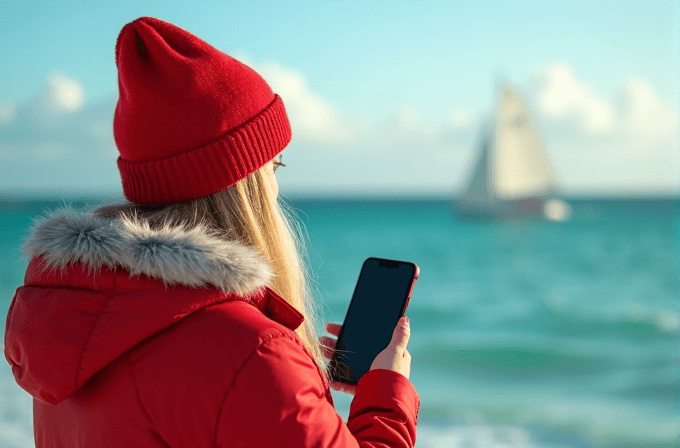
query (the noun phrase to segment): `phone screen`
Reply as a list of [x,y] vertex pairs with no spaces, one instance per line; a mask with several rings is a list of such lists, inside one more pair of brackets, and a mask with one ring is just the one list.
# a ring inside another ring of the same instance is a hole
[[364,263],[343,326],[339,335],[335,353],[330,365],[333,380],[347,383],[356,384],[361,376],[367,372],[376,356],[387,347],[391,339],[393,331],[399,319],[403,315],[412,285],[416,278],[417,268],[415,264],[406,262],[369,258]]

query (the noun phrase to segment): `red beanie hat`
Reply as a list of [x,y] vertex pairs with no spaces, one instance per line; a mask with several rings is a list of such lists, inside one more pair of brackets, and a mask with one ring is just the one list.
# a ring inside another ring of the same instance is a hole
[[116,61],[118,68],[119,98],[114,117],[114,136],[120,155],[118,163],[126,198],[135,203],[146,205],[158,205],[198,198],[226,189],[272,160],[291,140],[290,125],[281,99],[255,71],[184,30],[155,18],[143,17],[123,26],[116,44]]

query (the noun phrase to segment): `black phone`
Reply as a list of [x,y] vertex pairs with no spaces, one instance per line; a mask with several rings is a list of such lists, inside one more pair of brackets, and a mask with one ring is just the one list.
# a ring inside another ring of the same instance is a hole
[[362,375],[368,372],[375,357],[388,346],[397,323],[407,309],[413,287],[419,274],[419,268],[415,263],[370,257],[364,261],[343,325],[339,333],[335,351],[329,366],[329,374],[333,381],[356,385]]

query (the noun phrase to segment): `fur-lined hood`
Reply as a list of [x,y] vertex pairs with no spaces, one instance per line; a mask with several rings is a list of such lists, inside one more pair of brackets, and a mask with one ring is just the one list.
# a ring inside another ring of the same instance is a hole
[[[18,288],[8,313],[5,337],[5,354],[18,384],[38,399],[55,404],[73,394],[93,376],[129,350],[204,308],[230,301],[247,301],[272,320],[292,330],[302,324],[304,316],[267,286],[272,274],[269,266],[256,250],[235,242],[222,240],[204,228],[165,227],[155,231],[141,221],[105,218],[62,208],[37,221],[24,247],[27,256],[31,258],[23,286]],[[251,308],[231,307],[234,313],[249,315]],[[233,325],[241,325],[235,314]]]
[[41,255],[49,267],[62,268],[73,262],[81,262],[94,269],[104,266],[112,268],[121,267],[133,275],[143,274],[158,279],[169,285],[177,284],[196,287],[212,285],[224,291],[232,291],[241,294],[250,292],[267,284],[272,276],[271,268],[257,251],[238,242],[221,239],[204,227],[199,226],[189,230],[181,226],[166,226],[158,230],[151,229],[147,223],[139,220],[106,218],[64,207],[37,219],[24,246],[25,255],[30,259]]

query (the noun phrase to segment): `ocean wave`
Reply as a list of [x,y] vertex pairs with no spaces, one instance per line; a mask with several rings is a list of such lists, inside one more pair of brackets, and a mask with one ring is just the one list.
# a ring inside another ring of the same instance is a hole
[[625,446],[627,448],[677,448],[678,438],[672,434],[666,436],[646,438],[642,437],[631,437],[624,435],[605,438],[597,437],[592,438],[539,425],[528,426],[478,424],[474,425],[454,425],[448,426],[418,425],[416,448],[567,448],[612,448]]
[[[483,308],[477,304],[442,305],[417,305],[410,307],[407,314],[415,327],[420,323],[427,324],[428,330],[454,328],[474,328],[487,331],[491,326],[493,330],[531,332],[547,337],[593,338],[591,337],[638,341],[667,340],[676,339],[680,333],[680,312],[666,309],[647,309],[640,306],[629,306],[616,314],[603,310],[587,313],[582,310],[570,308],[560,309],[556,306],[537,305],[529,312],[525,303],[519,303],[515,306],[505,301],[497,304],[485,304]],[[490,314],[494,314],[494,319],[489,319]],[[510,312],[516,307],[518,312]]]
[[595,397],[554,395],[554,396],[533,397],[532,403],[515,403],[508,397],[501,398],[495,403],[470,402],[467,396],[446,404],[440,403],[421,402],[420,418],[417,447],[514,447],[587,448],[591,447],[662,448],[677,448],[680,437],[680,422],[676,416],[653,409],[614,400],[608,400]]
[[461,347],[448,345],[432,344],[418,351],[418,362],[426,368],[437,370],[458,371],[472,371],[479,374],[494,376],[519,375],[526,377],[540,375],[552,377],[568,376],[601,373],[610,371],[616,367],[609,360],[580,353],[572,353],[548,348],[507,345],[472,347]]
[[[498,426],[484,425],[440,427],[420,425],[417,430],[416,448],[439,448],[443,447],[454,448],[549,448],[535,442],[527,429],[516,426]],[[571,448],[569,445],[554,448]]]
[[581,337],[620,338],[637,341],[644,340],[666,340],[676,338],[680,327],[680,315],[677,311],[664,309],[648,309],[641,306],[629,305],[616,313],[608,312],[604,309],[597,313],[586,314],[582,311],[569,309],[552,309],[548,306],[537,316],[532,321],[527,323],[529,327],[557,336]]

